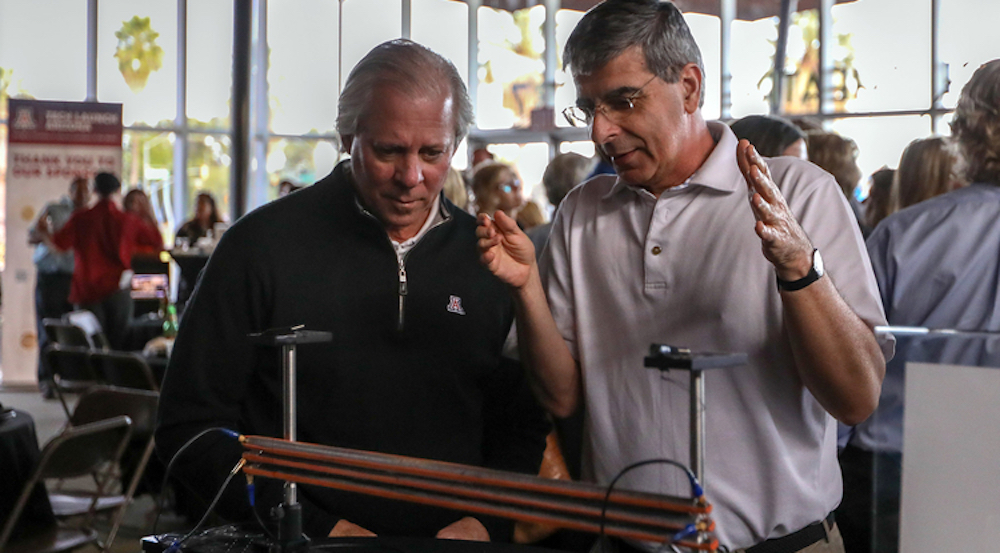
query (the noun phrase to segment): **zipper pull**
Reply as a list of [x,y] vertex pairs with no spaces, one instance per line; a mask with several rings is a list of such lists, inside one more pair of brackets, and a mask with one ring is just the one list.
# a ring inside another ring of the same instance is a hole
[[397,329],[398,331],[402,331],[404,327],[404,311],[405,297],[408,292],[408,286],[405,266],[401,257],[399,260],[399,270],[398,274],[399,278],[398,286],[399,306]]
[[401,264],[399,272],[399,295],[403,296],[407,295],[408,291],[407,282],[407,278],[405,268]]

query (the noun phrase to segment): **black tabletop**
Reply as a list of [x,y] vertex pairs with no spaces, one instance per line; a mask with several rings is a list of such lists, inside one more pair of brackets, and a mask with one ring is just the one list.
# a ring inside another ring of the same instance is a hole
[[[324,538],[313,541],[304,553],[316,553],[330,551],[341,553],[550,553],[555,550],[536,547],[501,543],[490,543],[455,540],[441,540],[429,538],[379,537],[375,538]],[[184,541],[180,553],[267,553],[270,541],[258,531],[244,529],[237,524],[209,529]],[[142,539],[142,552],[147,553],[164,553],[179,536],[174,533],[155,536],[148,536]]]
[[[0,524],[5,524],[16,504],[26,483],[30,478],[39,461],[40,453],[33,420],[28,413],[20,410],[0,408],[0,465],[2,472],[0,479]],[[14,531],[13,538],[35,529],[47,527],[55,523],[55,521],[44,485],[40,482],[35,487]]]

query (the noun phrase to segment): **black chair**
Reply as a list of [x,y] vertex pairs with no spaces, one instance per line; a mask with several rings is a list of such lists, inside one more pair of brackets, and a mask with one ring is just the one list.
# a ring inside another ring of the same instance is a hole
[[14,529],[37,483],[46,480],[74,478],[89,475],[109,464],[117,464],[131,435],[132,420],[124,416],[74,427],[68,427],[46,444],[42,451],[39,463],[32,475],[25,484],[17,503],[5,522],[0,537],[0,551],[7,553],[45,553],[71,550],[98,541],[98,536],[92,525],[98,497],[104,490],[98,486],[86,515],[79,526],[74,527],[62,522],[11,540]]
[[[75,427],[126,415],[132,422],[131,438],[119,464],[121,472],[122,494],[105,494],[98,502],[97,511],[117,507],[104,547],[105,551],[111,548],[126,512],[142,480],[154,450],[154,434],[159,393],[152,391],[106,386],[95,386],[81,396],[70,420],[70,424]],[[57,517],[63,514],[71,514],[65,510],[60,505],[71,505],[81,494],[66,494],[65,498],[50,492],[50,501]],[[115,475],[109,473],[97,478],[112,479]],[[147,485],[147,489],[154,490],[156,485]],[[108,486],[104,484],[103,489],[108,490]]]
[[45,318],[43,321],[43,326],[50,344],[58,344],[62,346],[90,348],[91,343],[87,336],[86,332],[80,327],[61,319],[53,318]]
[[68,419],[72,416],[72,412],[66,398],[66,394],[80,394],[100,382],[101,378],[93,369],[90,358],[92,350],[87,347],[77,346],[65,346],[58,343],[53,343],[47,347],[44,353],[49,364],[51,372],[52,388],[63,407]]
[[90,355],[91,365],[97,377],[104,382],[113,386],[145,390],[159,391],[159,383],[145,359],[137,354],[128,352],[110,351],[92,351]]
[[83,309],[67,312],[62,316],[62,320],[67,323],[78,327],[82,329],[85,336],[91,349],[105,350],[110,349],[110,344],[104,333],[100,322],[93,312]]

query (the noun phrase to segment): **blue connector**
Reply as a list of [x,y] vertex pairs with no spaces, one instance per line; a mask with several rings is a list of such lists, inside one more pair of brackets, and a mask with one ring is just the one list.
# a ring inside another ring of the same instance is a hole
[[695,524],[689,524],[671,537],[670,543],[675,543],[689,536],[693,535],[697,533],[697,529]]

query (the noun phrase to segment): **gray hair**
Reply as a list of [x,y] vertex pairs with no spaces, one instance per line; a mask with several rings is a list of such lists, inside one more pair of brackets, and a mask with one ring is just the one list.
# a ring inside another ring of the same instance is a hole
[[968,182],[985,182],[1000,184],[1000,59],[984,63],[975,73],[963,89],[957,104],[951,129],[961,155],[960,164],[962,174]]
[[[655,0],[606,0],[589,11],[572,32],[565,46],[563,55],[564,65],[571,68],[574,75],[587,75],[597,70],[632,47],[642,47],[646,65],[650,71],[667,83],[676,83],[684,66],[694,62],[705,75],[701,53],[680,10],[671,2]],[[704,83],[702,83],[699,107],[704,103]]]
[[356,134],[361,120],[365,115],[374,91],[381,86],[391,86],[402,92],[415,97],[425,97],[437,94],[449,94],[453,102],[456,146],[465,136],[473,120],[473,109],[463,80],[454,65],[445,58],[424,46],[406,39],[395,39],[376,46],[353,68],[339,99],[337,125],[337,131],[342,136]]
[[596,164],[595,160],[570,152],[560,154],[554,157],[545,169],[542,180],[549,203],[554,207],[558,206],[564,197],[571,189],[585,180]]

